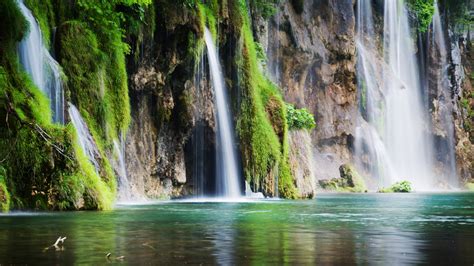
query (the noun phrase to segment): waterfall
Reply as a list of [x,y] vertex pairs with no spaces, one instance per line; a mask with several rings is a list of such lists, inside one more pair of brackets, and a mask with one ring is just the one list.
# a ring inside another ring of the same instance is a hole
[[54,60],[43,43],[43,38],[38,24],[30,10],[26,7],[22,1],[18,1],[18,5],[23,15],[29,24],[29,32],[26,36],[20,43],[18,49],[20,61],[25,70],[30,76],[33,82],[50,100],[51,108],[53,112],[53,121],[57,123],[64,123],[64,98],[59,64]]
[[413,40],[411,39],[407,11],[403,1],[391,0],[386,0],[384,10],[383,49],[383,60],[377,61],[377,47],[374,41],[375,36],[371,5],[371,1],[361,0],[357,4],[357,31],[359,100],[361,104],[361,116],[358,129],[359,133],[356,137],[356,156],[367,165],[371,165],[369,171],[371,175],[379,178],[379,186],[386,186],[398,181],[405,180],[410,181],[415,189],[420,190],[432,189],[434,185],[432,142],[429,134],[428,113],[423,107],[420,79]]
[[380,82],[382,74],[379,67],[383,63],[376,60],[380,57],[378,56],[374,39],[375,34],[372,13],[371,1],[363,0],[357,1],[357,33],[356,37],[357,57],[358,94],[359,102],[360,116],[358,117],[355,138],[355,150],[356,164],[371,176],[378,177],[377,185],[381,187],[390,185],[393,169],[388,159],[386,148],[380,136],[382,129],[383,109],[379,103],[383,101],[383,96],[382,85]]
[[458,180],[456,172],[455,149],[454,139],[453,108],[453,104],[451,94],[451,86],[448,71],[449,66],[448,59],[448,52],[444,33],[437,1],[434,1],[434,13],[432,23],[432,40],[431,47],[434,51],[434,55],[433,59],[439,62],[431,62],[431,67],[437,66],[435,77],[436,95],[438,100],[436,113],[435,114],[437,122],[442,129],[442,134],[445,140],[443,143],[437,145],[437,153],[439,156],[441,161],[446,164],[446,168],[443,174],[447,177],[447,183],[451,186],[457,187]]
[[209,63],[212,84],[215,95],[216,117],[217,127],[216,131],[217,139],[217,164],[218,170],[216,179],[218,195],[233,198],[241,197],[241,191],[239,183],[239,174],[237,164],[237,157],[234,145],[235,140],[229,107],[228,98],[223,75],[216,48],[214,44],[212,36],[209,30],[205,27],[204,35]]
[[123,137],[120,142],[116,140],[113,141],[114,145],[114,150],[116,157],[117,155],[116,161],[118,168],[118,175],[119,179],[118,190],[118,201],[131,201],[132,197],[131,186],[128,177],[126,169],[125,154],[125,141]]
[[70,102],[68,110],[71,121],[76,131],[78,139],[78,142],[85,155],[86,155],[95,168],[96,172],[99,172],[99,164],[96,159],[96,156],[98,153],[94,140],[88,129],[87,125],[80,114],[79,110]]
[[204,117],[203,113],[205,109],[204,89],[205,85],[203,83],[205,74],[204,55],[201,55],[194,78],[194,82],[196,91],[195,93],[196,107],[194,114],[196,122],[192,138],[193,148],[192,146],[193,154],[193,176],[194,196],[203,197],[205,193],[205,172],[206,162],[205,127]]

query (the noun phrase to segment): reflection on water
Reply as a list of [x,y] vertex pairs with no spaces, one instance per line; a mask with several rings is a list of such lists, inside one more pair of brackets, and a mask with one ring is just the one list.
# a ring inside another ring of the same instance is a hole
[[[245,264],[308,264],[321,263],[344,264],[391,264],[426,263],[465,264],[472,265],[474,261],[474,194],[451,194],[339,194],[319,195],[316,200],[302,201],[194,202],[171,202],[142,205],[126,205],[109,212],[25,213],[13,213],[0,216],[0,264],[101,264],[110,262],[147,264],[151,263],[172,264],[218,264],[222,265]],[[57,251],[53,249],[43,252],[44,248],[53,244],[58,236],[68,236],[63,251]],[[112,253],[109,259],[105,258],[108,252]],[[121,256],[125,256],[123,260],[115,260]]]

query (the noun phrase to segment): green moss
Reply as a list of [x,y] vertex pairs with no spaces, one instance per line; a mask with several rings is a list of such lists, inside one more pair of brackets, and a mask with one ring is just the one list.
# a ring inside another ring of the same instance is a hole
[[[246,180],[267,193],[272,194],[274,179],[278,178],[278,184],[279,196],[287,198],[296,198],[296,191],[288,162],[288,149],[287,134],[288,128],[286,117],[286,108],[278,89],[261,71],[257,54],[257,46],[253,38],[249,18],[246,11],[245,1],[240,1],[240,13],[242,20],[241,38],[243,43],[242,56],[238,63],[241,83],[242,99],[237,127],[240,140]],[[272,170],[276,167],[278,169],[277,174]]]
[[378,191],[380,193],[407,193],[412,191],[411,184],[409,181],[400,181],[402,182],[397,182],[390,187],[388,188],[383,188]]
[[358,193],[367,192],[367,188],[364,180],[360,174],[356,171],[354,167],[346,164],[340,166],[339,170],[340,174],[340,178],[335,178],[327,180],[319,180],[320,187],[326,190],[338,192],[351,192]]
[[126,132],[130,121],[130,105],[128,93],[127,77],[124,52],[119,46],[110,54],[101,50],[97,36],[84,22],[70,21],[63,24],[60,30],[60,48],[59,57],[65,73],[68,77],[67,85],[71,93],[71,98],[81,112],[89,127],[93,128],[98,138],[107,145],[111,145],[112,141],[118,138],[120,132]]
[[0,210],[4,212],[6,212],[9,210],[10,206],[10,195],[7,188],[5,180],[6,178],[6,172],[4,168],[0,166]]
[[[58,30],[58,54],[66,76],[66,97],[76,103],[85,119],[96,142],[99,153],[100,168],[97,172],[77,144],[75,132],[71,124],[64,126],[52,123],[49,99],[35,86],[19,64],[16,49],[17,42],[21,40],[27,29],[27,24],[13,0],[0,1],[0,22],[9,27],[0,29],[0,157],[5,174],[0,178],[0,198],[4,208],[7,197],[9,207],[18,208],[52,209],[65,210],[82,208],[87,209],[108,209],[112,208],[116,193],[116,180],[106,152],[112,149],[111,141],[126,132],[130,119],[130,112],[125,64],[126,45],[122,45],[121,31],[109,32],[104,36],[106,25],[99,29],[90,30],[89,22],[74,20],[62,23]],[[53,25],[51,14],[47,14],[51,7],[50,1],[27,1],[44,32]],[[63,13],[69,15],[74,13]]]
[[39,26],[41,30],[43,39],[45,43],[46,47],[49,47],[51,42],[51,30],[55,26],[54,19],[54,14],[52,5],[51,0],[40,0],[42,1],[34,0],[24,0],[25,5],[30,9],[33,15],[38,22]]

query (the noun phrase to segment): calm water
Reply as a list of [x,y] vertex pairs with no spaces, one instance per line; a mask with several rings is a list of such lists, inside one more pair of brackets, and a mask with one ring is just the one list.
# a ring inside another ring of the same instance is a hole
[[[29,213],[14,213],[0,216],[0,264],[100,264],[116,262],[127,264],[226,264],[298,263],[302,264],[323,263],[368,264],[444,263],[474,265],[474,194],[451,194],[320,194],[315,201],[271,201],[228,203],[209,202],[203,203],[166,202],[149,205],[122,206],[113,211],[105,212]],[[67,236],[63,250],[42,250],[53,243],[58,236]],[[111,261],[104,256],[107,252],[112,252]],[[119,256],[125,256],[123,261],[113,259]]]

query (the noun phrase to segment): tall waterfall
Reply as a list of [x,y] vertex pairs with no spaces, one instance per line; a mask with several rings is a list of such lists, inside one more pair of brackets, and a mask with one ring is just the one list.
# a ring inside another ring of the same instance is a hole
[[204,36],[207,49],[207,53],[209,62],[212,85],[214,90],[217,122],[217,153],[217,164],[218,170],[216,179],[218,195],[231,198],[236,198],[241,196],[241,191],[239,183],[239,173],[237,165],[237,157],[234,145],[235,140],[229,107],[228,98],[221,66],[219,60],[217,51],[211,34],[209,30],[205,28]]
[[358,129],[360,133],[356,142],[356,154],[363,154],[369,156],[365,160],[368,165],[374,165],[369,171],[372,175],[378,177],[380,181],[379,186],[387,186],[397,181],[406,180],[410,181],[416,190],[425,190],[432,189],[434,185],[432,142],[429,133],[428,112],[423,108],[418,63],[415,56],[414,42],[411,38],[406,7],[403,1],[391,0],[386,0],[384,10],[383,61],[377,61],[374,27],[370,0],[360,0],[357,7],[358,29],[357,45],[358,51],[358,76],[362,114]]
[[435,79],[436,93],[437,103],[435,115],[435,123],[440,129],[440,134],[443,135],[445,141],[438,143],[437,147],[438,160],[442,161],[447,166],[443,174],[447,177],[447,181],[450,186],[458,187],[458,181],[456,169],[454,136],[453,111],[453,104],[451,94],[451,84],[449,79],[448,70],[449,66],[448,59],[448,52],[447,45],[437,1],[434,2],[434,13],[432,23],[431,41],[430,46],[434,56],[431,58],[439,62],[430,62],[430,66],[439,66],[435,68]]
[[54,60],[43,43],[43,38],[38,24],[31,12],[24,4],[22,1],[18,1],[18,5],[23,15],[29,24],[29,32],[25,38],[21,41],[18,49],[19,53],[20,61],[26,71],[31,77],[35,85],[45,94],[49,97],[53,114],[53,121],[57,123],[64,123],[64,100],[62,84],[59,64]]
[[88,158],[90,162],[94,165],[96,172],[100,171],[99,170],[99,164],[96,159],[96,154],[98,154],[95,144],[94,140],[88,129],[87,125],[80,114],[79,110],[70,102],[68,110],[72,124],[74,125],[77,135],[79,144],[84,153]]

